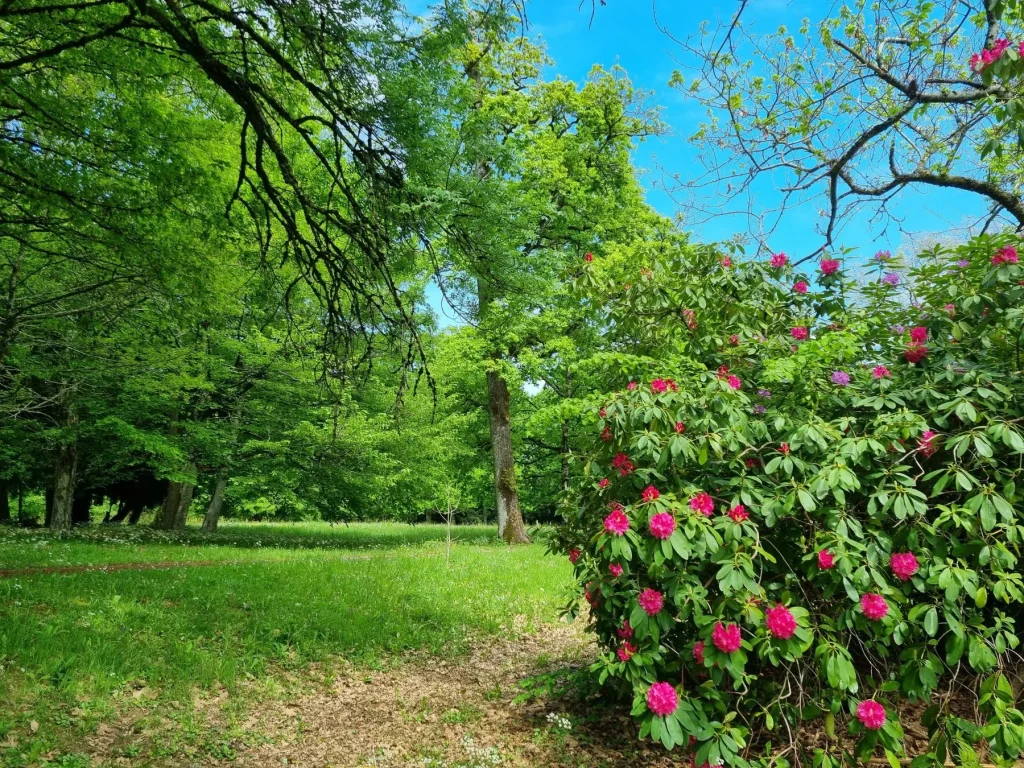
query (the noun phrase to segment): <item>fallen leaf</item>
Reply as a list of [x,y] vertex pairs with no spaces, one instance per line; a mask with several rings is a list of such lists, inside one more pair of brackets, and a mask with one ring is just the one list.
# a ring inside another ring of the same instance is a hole
[[39,729],[39,724],[37,721],[33,720],[30,723],[30,729],[32,733],[37,733]]

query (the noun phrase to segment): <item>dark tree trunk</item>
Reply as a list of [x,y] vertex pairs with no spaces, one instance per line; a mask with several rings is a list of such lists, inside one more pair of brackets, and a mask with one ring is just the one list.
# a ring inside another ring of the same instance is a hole
[[72,525],[87,524],[91,523],[92,492],[85,492],[75,496],[72,505]]
[[118,511],[110,518],[109,522],[112,524],[121,523],[127,518],[131,510],[122,500],[118,505]]
[[185,483],[182,488],[179,502],[174,521],[174,530],[180,531],[185,530],[188,514],[195,489],[195,485],[191,483]]
[[136,505],[130,509],[130,514],[128,518],[128,525],[136,525],[139,521],[146,508],[142,505]]
[[28,522],[24,511],[24,485],[19,482],[18,489],[18,519],[20,524],[24,524]]
[[171,530],[173,527],[181,497],[182,483],[172,481],[168,485],[167,493],[163,505],[158,511],[153,522],[153,527],[158,529]]
[[45,499],[45,510],[44,525],[49,528],[52,517],[54,497],[54,487],[51,485],[46,488],[44,493]]
[[0,524],[9,524],[12,522],[10,514],[9,493],[9,482],[6,480],[0,480]]
[[77,447],[75,443],[62,446],[58,449],[54,475],[52,510],[50,514],[49,526],[52,530],[63,531],[70,530],[73,518],[74,494],[74,489],[77,467]]
[[222,470],[217,476],[210,503],[206,512],[202,526],[203,530],[211,533],[216,531],[223,505],[224,496],[228,479],[226,471]]

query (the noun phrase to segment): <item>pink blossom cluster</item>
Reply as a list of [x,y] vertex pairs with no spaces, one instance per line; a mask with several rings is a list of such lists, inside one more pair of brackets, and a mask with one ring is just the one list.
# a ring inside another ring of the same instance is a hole
[[648,616],[654,616],[661,612],[664,605],[664,597],[662,593],[651,588],[646,588],[638,595],[638,603]]
[[749,514],[745,509],[744,505],[738,504],[729,509],[728,516],[737,523],[741,523],[749,518]]
[[1007,245],[995,253],[992,258],[992,265],[997,266],[1004,264],[1019,264],[1019,257],[1017,249],[1011,245]]
[[895,576],[902,581],[907,581],[919,570],[919,564],[917,558],[911,551],[906,553],[894,553],[890,559],[890,566]]
[[771,635],[776,638],[785,640],[791,638],[797,629],[797,623],[793,613],[785,606],[780,604],[772,608],[767,609],[765,616],[766,627]]
[[837,273],[840,267],[840,263],[837,259],[826,258],[821,260],[819,267],[821,271],[824,275],[831,275]]
[[670,513],[664,512],[653,515],[649,522],[649,529],[652,536],[658,539],[667,539],[672,536],[676,528],[676,521]]
[[904,352],[904,356],[907,361],[914,364],[918,363],[926,357],[928,353],[928,348],[924,344],[927,339],[927,328],[923,327],[915,327],[910,329],[910,342]]
[[646,699],[649,710],[655,715],[664,717],[673,714],[676,710],[678,706],[678,697],[675,689],[670,683],[664,682],[655,682],[648,691]]
[[889,611],[889,606],[883,597],[876,593],[867,593],[861,596],[860,604],[862,611],[867,618],[873,621],[879,621],[885,617]]
[[604,530],[610,534],[620,536],[625,534],[630,529],[630,522],[621,505],[615,505],[609,515],[604,519]]
[[703,641],[698,641],[693,645],[692,655],[698,664],[703,665],[704,663],[704,645]]
[[932,430],[925,430],[920,437],[918,445],[919,449],[924,456],[930,458],[937,451],[937,447],[935,443],[935,438],[937,437],[937,433]]
[[615,578],[620,577],[624,571],[623,566],[617,563],[613,563],[609,565],[609,571],[611,575]]
[[712,632],[712,640],[715,646],[721,651],[725,653],[734,653],[740,649],[741,641],[741,635],[739,627],[735,624],[724,625],[722,622],[718,622]]
[[777,269],[785,266],[788,260],[788,258],[785,252],[781,252],[772,255],[770,261],[770,266]]
[[712,516],[714,509],[714,502],[711,496],[705,492],[701,491],[694,496],[689,500],[689,505],[691,509],[707,517]]
[[626,454],[619,452],[613,459],[611,464],[612,468],[619,470],[620,476],[624,477],[630,474],[635,468],[635,466]]
[[[975,72],[979,72],[996,62],[1011,45],[1008,39],[1003,38],[997,40],[992,47],[972,55],[969,61],[970,68]],[[1024,41],[1018,45],[1018,51],[1024,57]]]
[[834,566],[834,555],[828,549],[822,549],[817,554],[819,568],[823,570],[831,570]]
[[809,336],[809,331],[807,327],[798,326],[791,328],[790,332],[792,337],[796,340],[800,341],[807,340]]
[[885,725],[886,719],[886,713],[884,707],[874,700],[864,700],[858,704],[856,712],[856,717],[864,726],[870,730],[879,730]]
[[628,641],[625,641],[621,647],[616,652],[620,661],[627,662],[636,652],[638,648]]
[[660,498],[660,493],[657,488],[652,485],[650,485],[642,491],[641,497],[644,502],[650,502]]

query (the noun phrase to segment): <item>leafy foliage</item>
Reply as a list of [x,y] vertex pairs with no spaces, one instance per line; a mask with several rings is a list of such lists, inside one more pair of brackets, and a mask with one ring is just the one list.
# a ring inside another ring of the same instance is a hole
[[[1024,716],[1015,708],[1004,668],[1019,643],[1016,625],[1024,600],[1019,561],[1024,525],[1020,514],[1024,425],[1021,349],[1024,315],[1024,273],[1012,238],[980,237],[954,251],[932,250],[911,270],[883,251],[875,275],[860,284],[845,279],[839,263],[820,265],[816,276],[795,272],[784,257],[771,264],[708,247],[652,245],[639,267],[597,260],[578,280],[579,291],[606,316],[606,394],[591,400],[592,446],[583,462],[584,477],[556,543],[574,562],[579,591],[590,603],[593,628],[606,652],[594,668],[602,681],[615,681],[632,695],[641,733],[674,748],[693,740],[696,764],[748,765],[767,738],[788,740],[798,720],[822,718],[830,739],[813,759],[821,767],[883,751],[892,761],[903,753],[903,733],[895,713],[898,699],[930,703],[923,718],[931,737],[928,755],[915,756],[915,765],[941,765],[957,745],[987,741],[992,757],[1012,762],[1024,745]],[[945,691],[955,682],[973,689],[986,724],[976,728],[957,716]],[[848,722],[856,743],[835,737],[836,721]],[[676,706],[666,689],[653,684],[668,683],[680,697]],[[813,283],[805,293],[792,290],[800,281]]]

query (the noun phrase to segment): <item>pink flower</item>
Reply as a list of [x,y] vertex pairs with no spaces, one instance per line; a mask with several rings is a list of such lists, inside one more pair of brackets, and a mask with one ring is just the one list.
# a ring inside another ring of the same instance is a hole
[[734,375],[730,375],[727,380],[728,385],[731,389],[735,390],[739,390],[742,386],[742,382],[738,377]]
[[808,284],[804,281],[797,281],[793,287],[793,291],[800,294],[806,294],[808,291]]
[[650,502],[659,498],[660,492],[652,484],[642,491],[642,500],[645,502]]
[[691,509],[702,514],[707,517],[712,516],[714,509],[714,502],[711,496],[705,492],[701,491],[689,500],[689,505]]
[[886,378],[891,376],[889,369],[884,366],[880,365],[873,368],[872,374],[875,379]]
[[647,694],[647,705],[649,710],[655,715],[664,717],[673,714],[676,710],[678,706],[678,699],[675,689],[670,683],[664,682],[657,682],[652,685]]
[[733,519],[737,523],[741,523],[749,518],[749,515],[746,511],[744,505],[738,504],[728,510],[728,516]]
[[772,608],[767,609],[766,614],[766,626],[771,635],[777,638],[785,640],[792,637],[797,627],[797,622],[791,611],[784,605],[780,604]]
[[890,566],[895,576],[902,581],[907,581],[918,571],[919,565],[917,558],[912,552],[905,553],[893,553],[890,559]]
[[599,483],[599,488],[604,489],[608,487],[609,485],[609,479],[607,478],[602,478]]
[[928,332],[926,327],[915,327],[910,329],[910,333],[911,343],[917,345],[925,343]]
[[579,559],[581,555],[581,551],[577,548],[573,548],[569,550],[568,557],[571,564],[575,564]]
[[593,257],[594,258],[592,253],[589,252],[585,254],[585,261],[589,263],[593,261]]
[[736,334],[732,334],[729,338],[729,343],[732,345],[738,345],[739,343],[739,336]]
[[821,271],[824,275],[831,275],[836,273],[840,267],[840,263],[838,260],[825,258],[827,259],[822,259],[819,266]]
[[632,472],[635,467],[627,455],[620,452],[613,459],[611,463],[612,468],[619,470],[621,476],[626,476]]
[[934,442],[937,435],[937,433],[931,430],[925,430],[920,437],[918,444],[919,449],[924,456],[931,457],[937,451],[937,447]]
[[1017,249],[1011,245],[1007,245],[998,251],[992,258],[992,264],[996,266],[1004,263],[1011,264],[1015,264],[1019,263],[1019,257]]
[[693,657],[699,665],[704,665],[704,645],[703,641],[697,641],[694,645],[692,651]]
[[916,364],[920,362],[927,356],[928,350],[926,346],[915,345],[907,348],[904,352],[904,357],[909,363]]
[[605,426],[600,435],[602,441],[609,442],[614,438],[609,426]]
[[671,391],[676,392],[678,391],[678,384],[672,379],[670,378],[665,380],[667,386]]
[[629,519],[620,507],[614,509],[604,520],[604,529],[610,534],[620,536],[625,534],[630,529],[630,523]]
[[723,622],[718,622],[712,632],[712,640],[715,646],[721,651],[725,653],[733,653],[740,649],[741,641],[741,635],[739,627],[735,624],[723,625]]
[[867,728],[871,730],[879,730],[886,724],[886,712],[883,706],[874,700],[864,700],[859,703],[857,707],[856,714],[857,719]]
[[944,304],[944,309],[950,317],[955,316],[956,309],[955,304],[951,303]]
[[662,593],[651,588],[646,588],[638,595],[638,603],[647,615],[651,616],[655,616],[662,610],[664,603],[664,597]]
[[828,549],[823,549],[818,552],[818,560],[819,568],[823,570],[831,570],[834,566],[834,556]]
[[831,376],[831,381],[838,386],[845,386],[849,384],[851,380],[850,376],[846,371],[836,370]]
[[662,379],[658,378],[651,381],[651,391],[655,393],[661,393],[666,392],[667,386],[666,382]]
[[636,389],[638,384],[634,381],[630,381],[627,386],[627,390],[632,391]]
[[784,455],[788,455],[791,450],[787,442],[782,442],[780,445],[780,452]]
[[621,647],[617,651],[617,655],[620,661],[626,662],[637,652],[637,647],[633,645],[628,641],[625,641]]
[[783,252],[771,255],[770,264],[771,268],[780,268],[784,267],[788,260],[787,255]]
[[653,515],[649,523],[649,528],[651,535],[658,539],[667,539],[672,535],[676,528],[676,522],[671,514],[664,512]]
[[887,250],[881,250],[875,253],[874,259],[877,261],[887,261],[891,259],[891,252]]
[[884,618],[888,614],[889,608],[884,598],[880,595],[876,593],[867,593],[861,596],[860,604],[862,611],[867,618],[874,621],[878,621]]
[[609,565],[609,571],[614,578],[620,577],[624,571],[623,566],[617,563],[613,563]]
[[793,327],[790,332],[792,337],[798,341],[807,340],[809,336],[809,330],[805,327]]
[[721,263],[723,267],[728,268],[732,266],[732,262],[730,256],[725,256],[721,259]]
[[683,434],[686,428],[684,422],[677,422],[675,425],[675,431],[679,434]]
[[626,639],[633,637],[633,630],[628,620],[623,622],[622,627],[616,630],[616,634],[621,638]]

